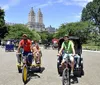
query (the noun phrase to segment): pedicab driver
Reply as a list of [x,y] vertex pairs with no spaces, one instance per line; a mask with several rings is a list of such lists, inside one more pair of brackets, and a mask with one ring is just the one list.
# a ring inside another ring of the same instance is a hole
[[[20,48],[23,48],[23,52],[22,55],[25,56],[27,56],[30,52],[31,54],[31,48],[32,44],[31,40],[28,39],[27,34],[23,34],[22,37],[23,39],[19,42],[19,46],[18,47],[17,53],[20,53]],[[29,63],[31,66],[32,62],[32,55],[29,55],[28,58]]]
[[64,51],[63,60],[62,58],[61,66],[63,66],[63,65],[66,60],[67,58],[68,60],[67,56],[68,58],[68,55],[71,62],[71,74],[73,77],[74,64],[74,57],[75,53],[74,44],[71,40],[68,39],[69,37],[70,36],[66,35],[64,37],[64,42],[62,44],[61,48],[58,53],[58,57],[59,56],[63,53],[61,52]]

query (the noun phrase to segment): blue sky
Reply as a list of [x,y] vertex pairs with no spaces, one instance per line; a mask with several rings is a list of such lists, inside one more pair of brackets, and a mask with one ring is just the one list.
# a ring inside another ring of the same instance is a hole
[[37,14],[39,8],[40,8],[43,14],[43,21],[45,25],[45,27],[47,27],[51,25],[52,26],[56,28],[58,28],[61,24],[66,23],[75,22],[80,21],[81,14],[83,7],[85,7],[88,2],[92,1],[94,0],[2,0],[1,2],[0,0],[0,4],[1,8],[5,9],[5,18],[6,22],[19,23],[24,23],[24,24],[28,22],[28,14],[32,6],[33,8],[35,13]]

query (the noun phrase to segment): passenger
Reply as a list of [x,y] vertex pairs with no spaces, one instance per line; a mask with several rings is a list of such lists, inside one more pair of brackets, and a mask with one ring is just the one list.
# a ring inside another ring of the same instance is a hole
[[40,48],[37,42],[35,41],[34,40],[34,45],[32,47],[32,51],[34,56],[33,56],[36,62],[36,64],[40,64],[41,60],[41,55],[42,57]]

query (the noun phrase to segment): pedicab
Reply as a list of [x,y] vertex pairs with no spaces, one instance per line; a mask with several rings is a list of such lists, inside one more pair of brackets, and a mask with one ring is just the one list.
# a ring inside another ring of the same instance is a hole
[[21,63],[17,65],[18,71],[20,73],[22,73],[22,79],[25,85],[27,82],[30,74],[31,68],[32,70],[31,65],[29,59],[32,55],[32,53],[28,53],[28,54],[24,56],[20,53],[15,54],[17,55],[17,59],[19,57],[18,63]]
[[5,48],[5,52],[10,51],[14,51],[14,44],[13,40],[7,40],[6,43]]
[[[84,75],[83,66],[83,59],[81,55],[82,53],[82,45],[79,37],[71,36],[69,36],[69,39],[73,41],[76,54],[74,57],[74,64],[75,62],[74,67],[74,77],[82,77]],[[61,77],[62,75],[62,85],[69,85],[72,83],[70,82],[71,76],[70,75],[71,69],[69,57],[68,58],[64,64],[64,68],[60,67],[59,67],[62,60],[62,56],[63,56],[62,54],[60,57],[59,55],[57,62],[57,67],[58,73]],[[58,47],[58,52],[59,50],[60,49],[62,44],[64,41],[64,40],[62,37],[60,40],[59,38]]]
[[[21,52],[16,54],[17,58],[17,63],[20,63],[18,64],[17,64],[18,72],[21,73],[22,73],[22,79],[24,83],[25,84],[26,84],[29,78],[31,72],[38,72],[36,71],[41,72],[41,61],[40,59],[40,63],[37,64],[36,62],[36,58],[35,55],[33,59],[33,53],[31,52],[26,55],[28,56],[23,56],[23,48],[21,48],[20,51]],[[29,57],[30,59],[32,55],[32,64],[29,63]],[[41,54],[41,56],[42,56],[42,55]]]
[[49,42],[47,39],[43,41],[43,45],[44,49],[46,49],[50,48],[51,42],[50,44],[50,40]]
[[58,48],[58,39],[54,38],[53,40],[52,38],[52,48],[53,50]]

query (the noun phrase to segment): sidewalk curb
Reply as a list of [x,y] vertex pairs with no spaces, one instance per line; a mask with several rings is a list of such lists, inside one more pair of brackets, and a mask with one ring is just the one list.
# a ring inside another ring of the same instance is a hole
[[81,50],[84,51],[91,52],[100,53],[100,51],[96,51],[88,50]]

